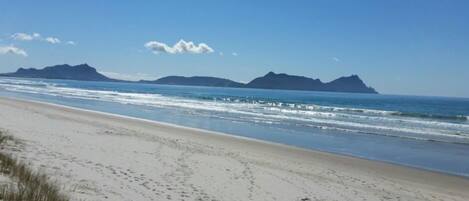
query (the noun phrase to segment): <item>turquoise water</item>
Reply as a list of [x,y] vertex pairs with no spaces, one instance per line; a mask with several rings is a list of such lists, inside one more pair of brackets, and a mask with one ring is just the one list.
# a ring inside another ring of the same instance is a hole
[[14,97],[48,102],[88,109],[166,122],[280,143],[311,149],[336,153],[416,167],[465,176],[469,176],[469,99],[457,98],[405,96],[295,91],[225,88],[178,86],[121,83],[89,82],[61,80],[0,78],[0,96]]

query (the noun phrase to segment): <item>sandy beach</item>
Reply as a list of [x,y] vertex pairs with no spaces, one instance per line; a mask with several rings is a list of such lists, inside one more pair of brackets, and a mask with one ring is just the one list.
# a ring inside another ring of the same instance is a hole
[[36,169],[43,171],[59,182],[65,192],[74,200],[254,200],[276,200],[280,201],[313,200],[469,200],[469,179],[428,171],[350,157],[296,148],[282,145],[235,137],[224,134],[138,119],[82,110],[49,104],[4,98],[0,98],[0,129],[22,142],[15,147],[8,147],[5,151],[28,163]]

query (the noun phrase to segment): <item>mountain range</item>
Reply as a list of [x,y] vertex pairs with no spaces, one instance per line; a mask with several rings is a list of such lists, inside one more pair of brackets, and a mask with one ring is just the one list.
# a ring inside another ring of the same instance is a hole
[[88,81],[121,81],[115,79],[109,78],[96,71],[96,69],[92,67],[87,64],[82,64],[73,66],[66,64],[58,65],[46,67],[42,69],[28,68],[29,69],[23,68],[19,68],[15,73],[10,73],[0,74],[0,76],[18,77],[29,78],[34,78],[57,79],[77,80]]
[[[202,76],[185,77],[183,76],[169,76],[154,80],[145,80],[135,81],[138,83],[174,85],[204,86],[219,87],[253,88],[266,89],[298,90],[315,91],[346,92],[357,93],[378,93],[373,88],[368,86],[360,79],[358,75],[353,75],[346,77],[341,77],[330,82],[323,82],[319,79],[315,79],[302,76],[290,75],[282,73],[278,74],[273,72],[270,72],[265,75],[254,79],[246,84],[222,78]],[[49,66],[42,69],[28,68],[19,68],[16,72],[0,74],[0,76],[31,78],[62,79],[88,81],[126,82],[133,82],[131,81],[121,80],[110,78],[100,73],[94,68],[86,64],[82,64],[74,66],[66,64]]]

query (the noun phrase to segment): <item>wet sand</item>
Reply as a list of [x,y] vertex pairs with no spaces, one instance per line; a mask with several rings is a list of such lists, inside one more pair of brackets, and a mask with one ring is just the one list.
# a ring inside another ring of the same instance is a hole
[[45,172],[64,186],[64,192],[70,195],[73,200],[231,200],[277,200],[281,201],[292,200],[469,200],[469,179],[450,175],[390,164],[298,148],[232,136],[225,134],[139,119],[78,109],[50,104],[5,98],[0,98],[0,128],[22,142],[14,147],[8,147],[6,151],[29,163],[35,168]]

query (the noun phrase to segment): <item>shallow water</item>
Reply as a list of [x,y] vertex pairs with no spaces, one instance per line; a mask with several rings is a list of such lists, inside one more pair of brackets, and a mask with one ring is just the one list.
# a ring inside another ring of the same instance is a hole
[[0,95],[48,102],[88,109],[137,117],[227,133],[307,148],[412,166],[466,176],[469,176],[469,99],[457,98],[404,96],[296,91],[227,88],[177,86],[141,84],[94,82],[58,80],[0,78]]

